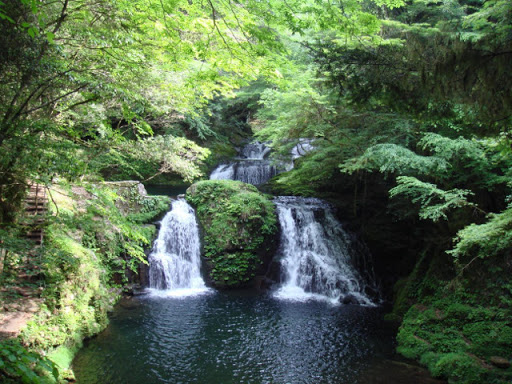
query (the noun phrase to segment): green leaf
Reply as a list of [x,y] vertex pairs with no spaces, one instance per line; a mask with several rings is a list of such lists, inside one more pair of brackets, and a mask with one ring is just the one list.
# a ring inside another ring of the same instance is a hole
[[47,39],[50,44],[53,44],[55,36],[54,33],[50,32],[47,32],[46,35]]
[[30,27],[27,31],[28,35],[33,38],[38,34],[38,30],[36,28],[32,27]]

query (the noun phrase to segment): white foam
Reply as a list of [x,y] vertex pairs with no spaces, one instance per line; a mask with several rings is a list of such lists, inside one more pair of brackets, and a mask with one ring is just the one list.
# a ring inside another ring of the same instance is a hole
[[199,229],[193,209],[183,198],[172,202],[172,209],[166,215],[162,221],[158,236],[154,244],[153,250],[149,256],[149,286],[157,291],[161,290],[167,294],[180,296],[206,289],[201,273]]
[[287,285],[283,286],[273,294],[274,298],[282,300],[300,302],[305,302],[314,300],[317,301],[321,301],[329,303],[333,305],[340,305],[339,297],[334,298],[319,294],[304,291],[303,289],[297,286]]
[[203,295],[208,294],[215,292],[209,288],[182,288],[170,290],[162,290],[151,288],[146,289],[152,297],[169,298],[186,298]]
[[298,301],[318,300],[338,304],[343,302],[346,297],[347,302],[373,306],[372,300],[365,293],[365,282],[352,263],[353,250],[350,238],[334,215],[329,205],[317,199],[294,197],[276,197],[275,201],[281,228],[281,234],[279,254],[283,280],[282,287],[275,293],[275,297],[283,299]]

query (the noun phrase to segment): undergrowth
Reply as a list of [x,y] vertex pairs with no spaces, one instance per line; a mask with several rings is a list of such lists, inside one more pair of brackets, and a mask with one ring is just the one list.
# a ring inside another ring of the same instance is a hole
[[[42,279],[41,284],[44,288],[42,293],[43,303],[16,340],[1,343],[0,377],[8,382],[44,383],[74,378],[69,368],[74,354],[80,347],[83,340],[96,334],[108,325],[107,313],[113,306],[128,280],[125,273],[128,268],[136,273],[139,263],[147,263],[144,249],[149,246],[156,232],[155,226],[144,224],[168,210],[169,202],[168,197],[150,197],[139,194],[137,183],[119,185],[106,183],[98,184],[69,185],[63,183],[50,189],[50,204],[44,241],[38,252]],[[23,248],[15,247],[21,242],[13,240],[9,255],[9,259],[24,259]]]

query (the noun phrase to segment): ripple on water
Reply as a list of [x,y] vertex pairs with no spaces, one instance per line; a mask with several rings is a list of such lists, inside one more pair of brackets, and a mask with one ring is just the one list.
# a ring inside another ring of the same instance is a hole
[[393,353],[393,333],[383,331],[379,309],[357,306],[333,306],[323,302],[292,302],[277,300],[270,296],[239,296],[213,292],[207,295],[192,296],[185,299],[152,296],[141,298],[140,305],[130,309],[118,307],[107,330],[91,341],[78,354],[73,365],[79,384],[198,383],[208,384],[253,383],[328,383],[339,384],[360,382],[357,378],[358,372],[368,369],[369,361]]

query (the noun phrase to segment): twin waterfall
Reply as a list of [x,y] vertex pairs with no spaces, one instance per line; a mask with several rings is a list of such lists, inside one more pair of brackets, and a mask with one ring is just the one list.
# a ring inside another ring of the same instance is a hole
[[[355,268],[351,259],[355,253],[351,238],[335,217],[329,204],[314,198],[288,197],[276,197],[274,200],[279,218],[281,229],[280,245],[277,257],[281,266],[281,285],[274,294],[276,298],[302,301],[312,299],[323,300],[335,303],[344,303],[373,305],[372,300],[365,294],[366,282]],[[198,227],[193,209],[181,198],[173,202],[171,211],[164,217],[159,234],[149,258],[150,266],[150,287],[159,292],[179,296],[207,291],[200,273],[200,248]],[[265,158],[271,150],[263,144],[257,142],[246,145],[242,150],[239,158],[232,163],[219,165],[211,174],[210,179],[229,179],[238,180],[257,185],[263,184],[277,173],[277,168]]]

